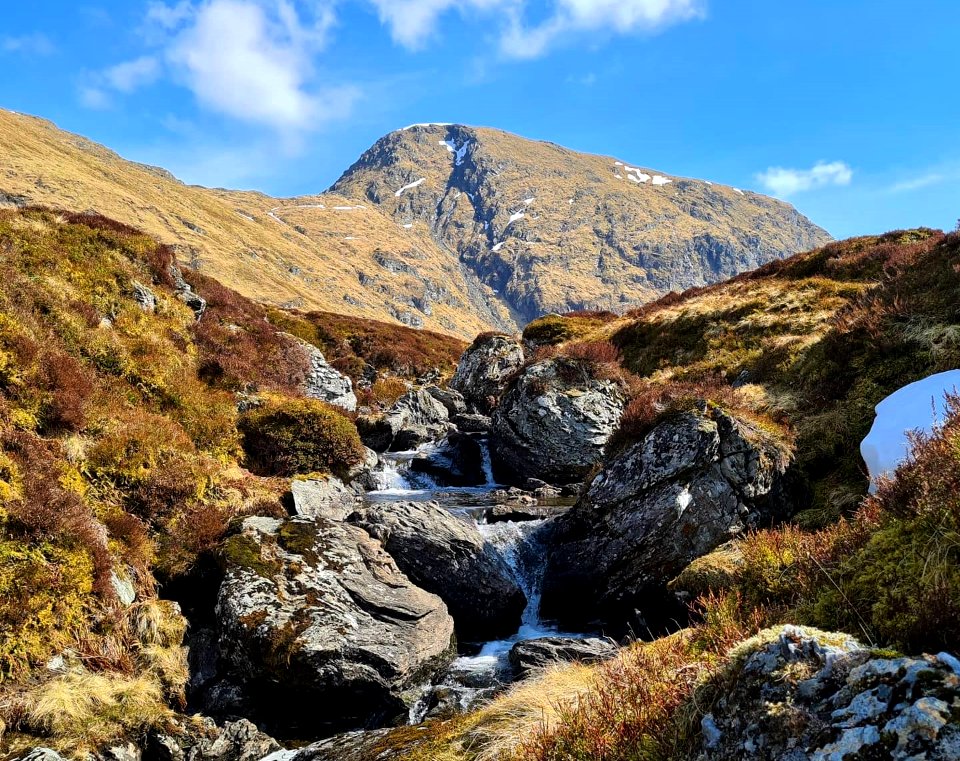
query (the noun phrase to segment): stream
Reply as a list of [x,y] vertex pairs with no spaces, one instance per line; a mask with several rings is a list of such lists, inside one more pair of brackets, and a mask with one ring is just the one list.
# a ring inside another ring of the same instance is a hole
[[539,615],[540,592],[547,559],[539,534],[545,520],[486,522],[486,511],[500,503],[490,493],[503,487],[494,480],[486,439],[480,439],[486,484],[473,487],[439,487],[429,475],[411,471],[409,467],[414,458],[428,455],[436,448],[434,444],[425,445],[416,450],[383,454],[377,475],[378,489],[365,495],[368,502],[435,501],[453,513],[475,522],[483,538],[498,551],[510,568],[528,601],[518,631],[508,638],[478,643],[459,643],[459,654],[438,684],[424,686],[411,702],[409,721],[414,725],[431,716],[434,709],[459,712],[468,710],[512,681],[512,670],[508,656],[513,645],[522,641],[553,636],[580,638],[587,636],[582,633],[565,633],[541,621]]

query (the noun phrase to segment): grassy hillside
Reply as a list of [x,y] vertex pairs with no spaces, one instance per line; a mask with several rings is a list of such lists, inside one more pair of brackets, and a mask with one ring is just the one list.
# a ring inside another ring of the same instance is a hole
[[[0,736],[3,753],[39,743],[79,753],[169,721],[181,704],[188,671],[181,644],[186,623],[173,604],[157,599],[158,585],[178,578],[222,539],[232,519],[249,514],[283,515],[280,500],[294,474],[337,472],[360,460],[363,452],[352,420],[337,409],[301,397],[299,390],[308,366],[306,352],[280,331],[291,322],[325,329],[324,337],[371,336],[368,341],[419,347],[424,357],[449,359],[460,346],[455,340],[410,329],[320,315],[314,320],[270,312],[281,325],[269,323],[267,310],[206,276],[183,269],[186,280],[208,303],[201,319],[177,297],[171,270],[175,251],[132,229],[102,217],[30,209],[0,212]],[[339,355],[350,361],[373,360],[360,345]],[[376,368],[409,373],[420,368],[393,367],[383,358]],[[137,302],[146,289],[156,297],[155,307]]]
[[246,296],[268,304],[322,310],[392,322],[419,321],[427,328],[468,338],[501,320],[484,305],[489,294],[461,271],[458,261],[436,245],[425,226],[419,224],[406,228],[380,213],[373,205],[330,194],[290,199],[275,199],[260,193],[217,190],[185,185],[163,170],[127,161],[111,151],[84,138],[59,130],[50,122],[0,109],[0,144],[4,145],[0,168],[0,207],[31,204],[64,208],[75,212],[94,211],[137,228],[163,242],[176,246],[180,259]]

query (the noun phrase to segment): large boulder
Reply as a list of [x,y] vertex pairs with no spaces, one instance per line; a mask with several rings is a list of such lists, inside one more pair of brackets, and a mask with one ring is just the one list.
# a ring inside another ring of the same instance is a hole
[[280,736],[314,737],[345,729],[381,726],[407,714],[404,692],[442,673],[453,657],[453,621],[441,599],[413,585],[376,540],[359,527],[324,517],[281,520],[260,517],[243,520],[242,530],[225,541],[222,552],[225,573],[216,604],[222,681],[208,692],[207,709],[222,715],[246,715]]
[[358,500],[358,494],[336,477],[327,476],[313,479],[294,479],[291,484],[291,494],[294,514],[311,518],[321,516],[335,520],[342,520],[352,513]]
[[411,450],[424,443],[442,438],[452,429],[447,408],[424,388],[418,387],[404,394],[384,415],[377,417],[365,416],[357,420],[358,430],[365,445],[378,452]]
[[868,759],[947,761],[960,758],[960,662],[954,656],[888,657],[866,647],[847,635],[821,632],[813,629],[788,626],[765,631],[737,648],[726,671],[703,691],[703,698],[710,711],[701,717],[699,744],[687,757],[700,761],[759,761],[767,759],[833,761]]
[[410,470],[427,475],[439,486],[466,487],[484,485],[487,480],[484,464],[484,453],[480,443],[476,438],[457,432],[452,432],[432,451],[424,455],[416,457],[410,462]]
[[509,653],[509,660],[517,675],[522,678],[533,672],[545,669],[552,665],[566,662],[595,663],[614,657],[619,649],[616,643],[610,640],[599,638],[584,638],[547,637],[521,641],[513,645]]
[[641,632],[677,615],[665,585],[691,563],[751,526],[769,525],[792,514],[794,505],[787,468],[789,459],[781,445],[764,432],[723,412],[715,406],[703,404],[700,408],[662,421],[642,439],[613,456],[591,483],[575,507],[554,522],[542,599],[542,614],[570,625],[585,626],[599,621],[615,627],[628,624]]
[[489,414],[496,405],[506,388],[511,377],[521,368],[525,360],[522,342],[517,338],[499,334],[483,334],[465,351],[449,384],[451,388],[461,393],[468,406],[483,414]]
[[380,541],[399,567],[413,582],[443,599],[455,621],[458,639],[480,641],[511,634],[517,630],[527,601],[510,568],[496,549],[486,542],[473,522],[456,516],[433,502],[376,503],[350,518]]
[[497,475],[519,484],[531,477],[555,484],[566,484],[582,480],[602,459],[604,448],[619,421],[624,405],[624,396],[618,382],[593,377],[590,366],[582,361],[564,358],[553,358],[530,366],[517,377],[492,415],[491,450]]
[[297,343],[306,355],[308,363],[308,370],[302,389],[305,396],[323,401],[350,411],[355,411],[357,406],[357,398],[354,392],[352,380],[348,377],[329,365],[321,351],[311,344],[288,334],[284,334],[291,340]]

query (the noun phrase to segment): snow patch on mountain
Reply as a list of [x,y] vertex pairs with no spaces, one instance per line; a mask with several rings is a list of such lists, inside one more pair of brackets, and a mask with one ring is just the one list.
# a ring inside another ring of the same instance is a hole
[[425,182],[425,178],[421,178],[404,186],[399,189],[395,192],[395,197],[400,197],[405,191],[416,188]]

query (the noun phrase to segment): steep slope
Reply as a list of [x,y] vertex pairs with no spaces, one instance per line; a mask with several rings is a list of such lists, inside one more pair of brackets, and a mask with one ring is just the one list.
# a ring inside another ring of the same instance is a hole
[[642,304],[667,292],[715,282],[776,259],[825,244],[831,237],[783,202],[751,192],[674,176],[602,156],[578,153],[550,143],[529,140],[497,130],[456,125],[416,125],[384,136],[332,186],[333,192],[375,203],[400,224],[426,225],[439,243],[453,251],[488,285],[499,292],[522,324],[547,312],[583,309],[623,309]]
[[514,327],[490,288],[485,288],[452,257],[433,242],[425,226],[402,227],[369,205],[332,195],[280,200],[259,193],[214,190],[182,184],[166,171],[127,161],[100,145],[61,130],[46,121],[0,109],[0,206],[44,205],[75,211],[95,211],[133,226],[177,248],[179,258],[247,296],[265,303],[315,309],[402,323],[467,337],[491,327]]

